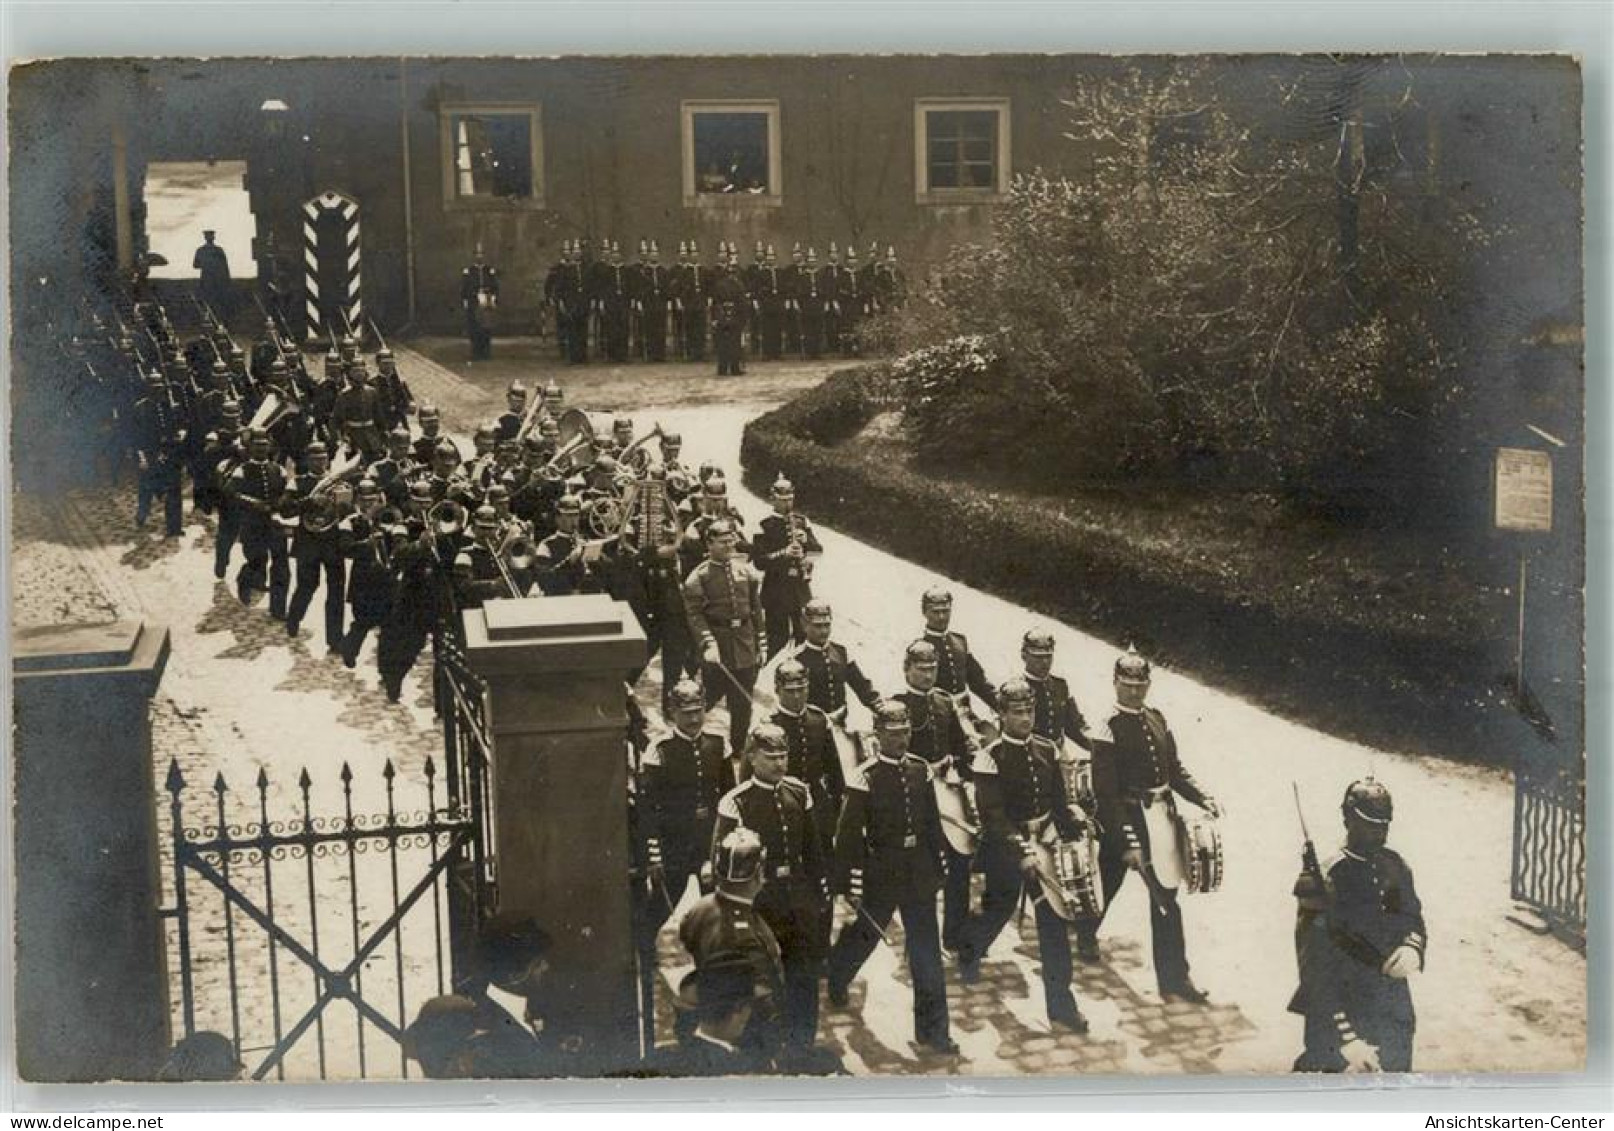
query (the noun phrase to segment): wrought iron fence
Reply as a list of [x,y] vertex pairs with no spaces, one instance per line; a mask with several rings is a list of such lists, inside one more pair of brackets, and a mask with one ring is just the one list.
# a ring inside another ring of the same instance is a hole
[[1549,929],[1584,949],[1587,912],[1585,827],[1585,757],[1575,760],[1524,756],[1517,762],[1511,888],[1513,898],[1538,913]]

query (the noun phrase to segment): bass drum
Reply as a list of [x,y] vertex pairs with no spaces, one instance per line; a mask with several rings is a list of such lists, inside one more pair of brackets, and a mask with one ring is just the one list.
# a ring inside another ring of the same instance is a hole
[[1190,893],[1207,893],[1219,890],[1223,881],[1224,860],[1221,837],[1216,821],[1207,816],[1177,816],[1185,888]]

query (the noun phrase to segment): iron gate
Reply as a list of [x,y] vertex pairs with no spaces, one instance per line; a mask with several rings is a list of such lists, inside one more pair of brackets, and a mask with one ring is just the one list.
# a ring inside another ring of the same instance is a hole
[[1517,761],[1511,889],[1513,899],[1533,909],[1551,930],[1584,949],[1587,911],[1585,827],[1585,755],[1574,761],[1552,756],[1523,755]]
[[[465,974],[478,924],[495,907],[489,836],[485,688],[457,657],[440,656],[436,671],[447,771],[440,780],[436,760],[427,757],[415,782],[405,782],[389,758],[369,783],[341,764],[339,810],[315,805],[316,777],[304,767],[290,798],[260,769],[248,821],[232,823],[232,792],[222,773],[215,775],[202,823],[187,824],[187,783],[177,760],[171,763],[165,786],[170,796],[173,906],[165,912],[173,922],[182,1029],[187,1036],[206,1028],[228,1035],[250,1078],[286,1078],[289,1059],[297,1077],[343,1078],[410,1075],[402,1040],[412,1015],[427,998],[453,992]],[[391,1052],[380,1058],[373,1046],[378,1032]],[[399,796],[412,787],[415,807]]]

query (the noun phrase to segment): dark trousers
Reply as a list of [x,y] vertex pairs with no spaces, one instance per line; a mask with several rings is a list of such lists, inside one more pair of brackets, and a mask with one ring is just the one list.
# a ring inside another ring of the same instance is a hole
[[[1153,960],[1158,989],[1162,992],[1174,991],[1190,982],[1190,970],[1186,955],[1183,920],[1177,892],[1162,889],[1157,896],[1151,895],[1150,917]],[[1122,848],[1106,843],[1100,847],[1100,875],[1106,913],[1129,870],[1121,860]],[[1081,926],[1084,934],[1089,930],[1095,935],[1103,920],[1102,914],[1097,921],[1087,920]]]
[[784,600],[763,601],[764,620],[768,643],[768,658],[772,659],[787,643],[805,640],[805,625],[802,613],[803,604],[795,601]]
[[368,634],[382,624],[385,617],[385,611],[354,604],[351,623],[343,638],[341,650],[344,664],[351,669],[356,666],[357,660]]
[[466,332],[470,348],[471,360],[486,360],[492,358],[492,333],[481,324],[475,307],[466,306]]
[[233,504],[226,500],[221,500],[214,549],[214,571],[215,577],[222,580],[226,574],[231,556],[240,534],[239,516]]
[[[1304,1031],[1305,1049],[1292,1066],[1295,1072],[1343,1073],[1346,1068],[1346,1062],[1340,1052],[1340,1038],[1337,1025],[1331,1013],[1306,1016]],[[1360,1037],[1378,1049],[1380,1067],[1385,1072],[1412,1072],[1414,1025],[1410,1019],[1398,1019],[1394,1025],[1364,1025]]]
[[294,634],[311,604],[315,590],[321,585],[322,573],[325,590],[324,613],[325,642],[330,650],[337,650],[342,646],[344,637],[346,560],[333,545],[310,550],[306,549],[297,555],[293,590],[287,615],[288,631]]
[[139,476],[136,523],[143,526],[149,517],[153,501],[160,497],[163,501],[166,536],[179,536],[183,531],[182,469],[174,458],[170,458],[166,463],[155,463]]
[[[961,960],[968,962],[979,961],[1015,913],[1022,891],[1022,875],[1013,853],[989,852],[986,864],[986,883],[980,912],[970,916],[962,928],[959,949]],[[1067,922],[1054,913],[1044,899],[1035,904],[1035,912],[1046,1006],[1050,1017],[1075,1012],[1077,1004],[1071,987],[1072,961]]]
[[783,1021],[785,1046],[795,1049],[810,1048],[816,1040],[819,1003],[819,983],[823,968],[824,950],[821,917],[828,912],[822,905],[816,883],[811,881],[770,879],[755,904],[756,910],[772,930],[779,945],[784,977]]
[[402,682],[426,645],[432,630],[430,622],[425,616],[425,611],[406,601],[400,601],[380,626],[377,650],[378,668],[385,691],[392,701],[400,699]]
[[646,659],[652,658],[660,651],[662,658],[662,702],[664,714],[668,713],[671,690],[679,680],[696,672],[695,662],[697,655],[681,609],[664,608],[643,619],[648,648]]
[[914,992],[914,1037],[923,1044],[945,1043],[950,1034],[944,973],[937,924],[934,893],[899,900],[895,894],[873,893],[862,904],[862,914],[857,914],[843,928],[829,954],[825,978],[832,991],[846,989],[880,941],[876,927],[884,931],[894,911],[900,913],[904,929],[906,955]]
[[822,312],[810,312],[804,311],[801,316],[800,350],[809,359],[818,359],[822,356],[824,337],[824,316]]
[[286,615],[290,574],[289,557],[284,535],[264,518],[254,517],[242,523],[241,540],[245,561],[237,575],[237,593],[242,603],[248,603],[254,590],[265,588],[266,574],[270,616],[283,620]]
[[585,364],[588,360],[588,313],[586,307],[576,313],[566,313],[561,324],[565,340],[566,357],[572,364]]
[[946,870],[943,888],[943,911],[941,936],[944,946],[955,951],[959,948],[963,929],[970,913],[970,883],[973,857],[955,852],[950,846],[945,849]]
[[741,328],[738,324],[716,327],[714,331],[714,346],[716,351],[719,376],[740,375],[744,373],[741,336]]
[[726,672],[717,665],[703,663],[701,667],[706,706],[710,708],[720,700],[725,701],[730,717],[730,732],[731,750],[736,756],[743,754],[752,714],[751,694],[755,686],[758,671],[756,667],[739,668],[729,667]]
[[703,311],[693,311],[682,314],[682,344],[685,361],[704,361],[707,347],[707,326]]
[[764,307],[759,314],[760,341],[762,357],[769,360],[778,360],[782,354],[784,319],[782,310],[771,307]]
[[647,360],[655,362],[665,361],[667,354],[666,343],[667,307],[663,304],[647,306],[641,316],[641,336],[643,344],[643,352]]
[[629,350],[629,323],[627,308],[613,309],[608,307],[601,315],[602,350],[609,361],[622,362],[627,361]]

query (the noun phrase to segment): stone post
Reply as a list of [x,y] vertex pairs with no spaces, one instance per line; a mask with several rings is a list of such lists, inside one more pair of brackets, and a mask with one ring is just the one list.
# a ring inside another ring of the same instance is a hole
[[108,625],[23,629],[14,638],[16,860],[17,866],[16,982],[18,1066],[22,1078],[43,1083],[155,1078],[171,1044],[157,817],[149,709],[169,654],[168,631],[161,626],[120,621]]
[[630,923],[625,678],[643,664],[647,648],[643,630],[627,604],[601,595],[496,600],[464,613],[467,660],[488,685],[493,835],[500,911],[531,915],[552,938],[553,1015],[547,1022],[580,1046],[576,1070],[593,1075],[630,1066],[638,1058],[635,950]]

